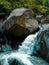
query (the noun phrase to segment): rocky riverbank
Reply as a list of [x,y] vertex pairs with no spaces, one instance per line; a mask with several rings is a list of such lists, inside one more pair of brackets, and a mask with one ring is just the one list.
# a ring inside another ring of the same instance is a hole
[[[38,16],[40,15],[36,16],[35,16],[33,12],[25,8],[19,8],[21,9],[16,9],[12,11],[7,19],[3,22],[2,23],[0,27],[0,51],[1,53],[2,51],[4,56],[4,52],[8,52],[10,51],[17,50],[18,49],[21,44],[22,46],[22,43],[27,36],[33,34],[33,35],[39,31],[40,31],[41,28],[41,32],[37,37],[38,40],[39,38],[39,42],[37,46],[35,44],[35,50],[39,45],[39,49],[36,51],[37,53],[32,54],[32,56],[35,55],[33,56],[40,57],[45,60],[48,62],[49,62],[49,18],[48,17],[44,17],[43,15]],[[31,60],[33,61],[31,62],[35,61],[35,64],[36,65],[36,62],[37,60],[37,64],[41,61],[38,62],[37,59],[39,58],[37,58],[36,61],[34,60]],[[40,64],[44,65],[44,62],[42,62],[42,59]],[[11,65],[14,61],[15,63],[15,59],[12,63],[11,61]],[[40,60],[40,58],[39,59]]]

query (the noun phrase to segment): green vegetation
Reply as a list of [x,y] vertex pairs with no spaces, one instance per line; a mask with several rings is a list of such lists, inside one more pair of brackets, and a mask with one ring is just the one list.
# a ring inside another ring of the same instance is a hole
[[25,7],[30,9],[34,11],[36,15],[37,14],[42,14],[47,15],[49,12],[49,0],[0,0],[0,12],[4,12],[4,8],[6,11],[7,13],[8,11],[8,13],[12,11],[12,10],[16,8]]

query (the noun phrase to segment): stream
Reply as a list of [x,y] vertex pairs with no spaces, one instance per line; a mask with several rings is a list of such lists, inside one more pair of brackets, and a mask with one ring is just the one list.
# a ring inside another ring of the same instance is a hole
[[[23,45],[19,45],[19,49],[17,50],[13,50],[10,46],[6,45],[1,48],[6,52],[4,52],[0,53],[0,65],[45,65],[49,65],[49,63],[48,63],[44,60],[41,58],[34,56],[35,52],[36,54],[37,52],[38,51],[40,47],[38,43],[39,43],[40,39],[36,36],[40,35],[41,32],[49,28],[49,24],[45,25],[40,26],[42,25],[38,26],[40,27],[40,30],[34,34],[31,34],[27,36],[21,44]],[[49,40],[46,41],[49,42]],[[45,29],[45,27],[46,27],[46,28]],[[46,38],[45,37],[45,39],[46,39]],[[10,51],[9,52],[9,50],[10,50]],[[14,63],[15,64],[13,64],[13,63]]]

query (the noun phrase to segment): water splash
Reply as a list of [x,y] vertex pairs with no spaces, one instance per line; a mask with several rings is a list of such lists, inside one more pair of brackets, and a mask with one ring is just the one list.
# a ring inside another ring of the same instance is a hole
[[[27,36],[27,38],[22,42],[22,46],[19,46],[19,48],[18,51],[15,51],[7,54],[6,53],[0,54],[0,63],[1,63],[1,65],[11,65],[9,63],[12,62],[13,59],[16,59],[19,63],[18,65],[37,65],[37,64],[33,64],[34,62],[37,62],[35,60],[37,60],[37,59],[33,59],[33,56],[32,59],[30,59],[31,58],[31,55],[32,53],[36,53],[36,51],[40,48],[38,44],[40,39],[37,36],[40,35],[41,32],[42,30],[42,27],[39,32],[35,33],[35,34],[31,34],[31,35]],[[43,65],[49,65],[49,64],[43,62],[44,64]],[[9,62],[9,60],[11,61]],[[31,62],[31,60],[33,61]],[[36,49],[35,49],[36,46]],[[42,65],[42,62],[41,65]],[[41,27],[41,26],[40,26]],[[33,60],[32,60],[33,59]],[[43,60],[42,60],[43,61]],[[40,63],[39,64],[40,64]]]
[[28,36],[24,41],[23,43],[22,41],[22,46],[20,46],[18,51],[26,54],[33,54],[31,53],[35,52],[34,48],[37,43],[38,45],[38,41],[37,37],[38,33],[34,34],[33,36],[33,34]]
[[[19,46],[19,51],[18,49],[19,52],[31,55],[32,53],[36,53],[37,51],[38,49],[39,51],[40,45],[39,47],[39,42],[40,40],[37,36],[41,34],[42,30],[43,30],[41,26],[39,26],[40,29],[37,33],[33,34],[32,34],[28,36],[27,37],[22,43],[22,46]],[[35,48],[36,48],[36,49],[35,50]]]

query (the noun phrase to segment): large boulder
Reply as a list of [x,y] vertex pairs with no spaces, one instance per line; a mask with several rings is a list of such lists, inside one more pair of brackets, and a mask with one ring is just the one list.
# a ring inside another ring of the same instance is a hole
[[4,21],[2,27],[3,25],[3,29],[6,30],[12,34],[16,35],[17,36],[21,36],[32,33],[34,31],[38,29],[38,22],[35,18],[34,20],[34,13],[28,9],[24,8],[19,8],[14,10],[13,10],[10,15],[7,19],[7,20]]

